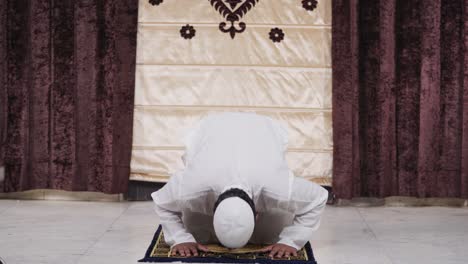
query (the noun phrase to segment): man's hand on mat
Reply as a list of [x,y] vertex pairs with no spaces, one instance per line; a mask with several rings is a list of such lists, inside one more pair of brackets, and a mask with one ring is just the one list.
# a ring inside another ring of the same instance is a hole
[[180,256],[189,257],[193,255],[194,256],[198,256],[198,250],[206,252],[208,252],[208,248],[202,244],[189,242],[187,243],[181,243],[174,246],[173,245],[172,252],[171,252],[174,257],[178,252]]
[[290,257],[291,255],[293,256],[297,256],[297,252],[296,248],[283,244],[278,243],[266,247],[261,250],[261,252],[270,252],[269,256],[272,258],[274,257],[278,258],[282,258],[283,256],[286,258]]

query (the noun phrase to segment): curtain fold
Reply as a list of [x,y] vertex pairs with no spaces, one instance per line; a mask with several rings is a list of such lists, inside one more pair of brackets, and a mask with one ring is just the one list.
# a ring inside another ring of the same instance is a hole
[[33,189],[59,189],[73,191],[98,191],[108,193],[126,193],[128,183],[131,146],[136,50],[136,41],[138,1],[15,1],[0,2],[1,17],[0,32],[0,70],[2,114],[0,121],[0,134],[2,138],[0,163],[5,167],[5,178],[0,191],[9,192]]
[[440,0],[424,1],[420,0],[360,1],[334,0],[333,5],[332,47],[333,73],[333,138],[334,142],[333,187],[338,197],[347,199],[362,196],[380,197],[393,196],[438,197],[468,197],[468,7],[468,0]]

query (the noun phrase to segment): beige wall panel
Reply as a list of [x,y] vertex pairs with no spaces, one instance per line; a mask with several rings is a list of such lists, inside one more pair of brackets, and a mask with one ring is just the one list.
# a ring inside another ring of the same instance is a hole
[[[133,146],[160,146],[164,147],[183,146],[182,140],[191,128],[203,117],[210,113],[222,111],[248,110],[253,112],[253,110],[232,108],[228,109],[218,109],[210,108],[206,109],[186,108],[136,107],[134,115]],[[313,111],[309,112],[305,111],[285,111],[274,109],[270,111],[260,110],[255,111],[256,113],[269,116],[279,121],[287,127],[289,135],[289,148],[314,149],[332,149],[331,111]]]
[[331,108],[331,69],[299,68],[263,68],[235,67],[211,67],[138,65],[136,71],[135,105],[174,105],[231,106],[270,107],[319,108]]
[[240,65],[311,67],[331,67],[331,29],[303,28],[288,28],[285,32],[286,36],[282,42],[274,43],[269,38],[270,27],[249,27],[244,33],[236,35],[234,42],[228,34],[220,32],[217,26],[196,26],[196,36],[189,40],[182,38],[179,31],[181,25],[140,25],[138,31],[137,54],[137,63],[148,65],[156,64],[161,65],[195,64],[214,65]]
[[[143,149],[135,148],[133,152],[131,164],[132,179],[140,179],[143,177],[147,180],[161,181],[160,180],[166,181],[169,178],[171,174],[178,170],[183,168],[183,163],[181,157],[184,153],[184,149],[174,150],[150,149]],[[299,152],[289,151],[285,154],[289,165],[297,176],[309,178],[318,178],[331,177],[332,163],[332,152]]]
[[[331,0],[319,0],[316,9],[310,12],[303,9],[301,0],[260,0],[256,6],[247,13],[242,21],[247,22],[247,27],[251,24],[272,24],[277,25],[281,24],[288,25],[302,24],[315,25],[331,25]],[[166,0],[158,6],[153,6],[146,0],[140,1],[139,16],[139,22],[152,22],[165,23],[169,22],[176,23],[190,23],[194,22],[201,23],[212,23],[219,24],[223,18],[210,4],[208,0]],[[181,12],[181,8],[188,11],[186,12]]]
[[142,175],[147,175],[147,177],[151,177],[155,176],[160,177],[168,177],[175,171],[183,167],[183,163],[181,159],[184,152],[182,149],[176,150],[152,149],[142,149],[134,148],[133,150],[131,162],[131,172],[136,173]]
[[328,151],[320,152],[288,151],[286,154],[286,159],[290,168],[291,168],[296,176],[308,178],[326,178],[332,176],[332,161],[333,163],[332,150]]
[[[140,0],[138,37],[133,146],[131,168],[131,179],[166,182],[174,171],[183,167],[181,156],[184,150],[182,139],[191,128],[204,116],[211,113],[225,111],[244,111],[267,115],[283,123],[288,129],[290,142],[286,155],[290,168],[298,175],[324,185],[331,185],[332,170],[331,71],[331,0],[319,0],[318,8],[311,12],[302,8],[302,0],[262,0],[241,19],[248,25],[244,33],[236,34],[234,39],[219,30],[218,26],[224,19],[210,4],[208,0],[166,0],[158,6],[153,6],[146,0]],[[196,28],[196,36],[189,40],[181,38],[179,29],[188,22]],[[274,27],[282,28],[286,36],[281,43],[274,43],[269,38],[269,30]]]

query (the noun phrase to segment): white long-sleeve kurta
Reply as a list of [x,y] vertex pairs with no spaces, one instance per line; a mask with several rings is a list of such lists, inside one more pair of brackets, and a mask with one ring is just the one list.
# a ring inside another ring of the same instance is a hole
[[211,243],[217,242],[212,223],[214,204],[218,196],[227,189],[235,187],[240,188],[247,192],[254,201],[258,215],[250,242],[263,244],[280,243],[300,249],[313,237],[313,232],[319,227],[320,219],[328,197],[328,192],[322,187],[312,182],[294,176],[287,166],[284,156],[288,140],[286,130],[277,122],[267,117],[246,113],[224,113],[209,116],[203,119],[199,124],[186,138],[186,152],[184,156],[185,168],[173,174],[167,184],[160,190],[152,193],[156,211],[160,218],[166,241],[171,245],[187,242]]

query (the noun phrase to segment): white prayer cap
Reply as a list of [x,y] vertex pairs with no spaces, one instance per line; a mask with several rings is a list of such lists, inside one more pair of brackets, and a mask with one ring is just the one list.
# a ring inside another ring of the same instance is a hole
[[215,211],[213,221],[214,229],[219,242],[228,248],[241,248],[247,244],[253,232],[255,223],[255,217],[252,209],[248,203],[239,197],[231,197],[225,199],[220,202]]

